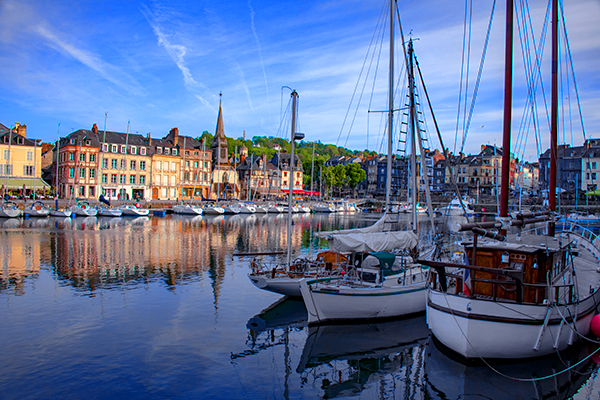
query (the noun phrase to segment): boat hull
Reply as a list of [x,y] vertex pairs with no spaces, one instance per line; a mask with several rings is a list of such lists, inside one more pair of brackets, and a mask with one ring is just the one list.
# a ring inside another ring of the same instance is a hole
[[51,216],[56,217],[64,217],[66,218],[71,217],[72,213],[72,211],[70,210],[51,210],[50,213]]
[[86,207],[85,209],[77,206],[74,206],[71,211],[77,216],[85,216],[83,217],[96,216],[98,211],[94,208]]
[[342,287],[336,290],[329,288],[320,288],[316,286],[309,286],[307,282],[303,280],[300,284],[301,293],[308,311],[308,323],[313,324],[331,321],[356,320],[363,320],[400,317],[425,312],[426,282],[402,286],[360,288]]
[[19,209],[0,209],[0,217],[5,218],[14,218],[18,217],[22,215],[22,211]]
[[223,215],[224,213],[224,209],[221,207],[205,206],[203,209],[203,213],[207,215]]
[[122,215],[122,211],[118,209],[110,208],[102,208],[97,211],[97,215],[99,216],[112,217],[119,217]]
[[173,207],[173,212],[177,214],[190,215],[202,215],[203,211],[202,208],[194,206],[184,205],[177,205]]
[[[596,304],[600,301],[600,291],[588,297],[578,305],[573,304],[558,306],[516,304],[474,299],[463,296],[445,294],[438,291],[429,290],[427,300],[427,322],[433,334],[442,344],[465,358],[515,359],[541,356],[563,350],[579,339],[574,329],[581,335],[587,335]],[[576,322],[563,319],[562,316],[578,315]]]
[[50,210],[46,208],[43,208],[37,209],[34,208],[32,209],[27,210],[28,215],[31,217],[46,217],[50,214]]

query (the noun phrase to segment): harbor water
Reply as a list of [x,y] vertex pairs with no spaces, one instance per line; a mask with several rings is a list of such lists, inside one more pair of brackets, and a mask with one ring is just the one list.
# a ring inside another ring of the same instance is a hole
[[[252,215],[225,216],[114,218],[0,219],[0,399],[299,399],[334,398],[389,399],[600,399],[599,361],[594,343],[579,343],[561,354],[521,362],[465,363],[440,346],[428,331],[425,316],[378,323],[308,327],[306,311],[301,299],[286,299],[253,286],[247,276],[252,252],[284,252],[260,256],[266,263],[284,263],[287,256],[287,215]],[[324,214],[298,214],[293,217],[291,237],[292,258],[311,257],[328,246],[326,241],[313,238],[316,231],[359,227],[372,224],[375,220],[364,215]],[[445,231],[451,224],[443,219],[437,227]],[[422,218],[421,228],[427,231],[427,220]]]

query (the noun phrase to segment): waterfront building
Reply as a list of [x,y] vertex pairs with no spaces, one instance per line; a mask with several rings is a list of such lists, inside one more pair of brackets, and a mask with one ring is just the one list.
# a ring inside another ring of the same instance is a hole
[[243,195],[245,199],[267,198],[271,196],[278,195],[280,176],[279,172],[276,166],[266,160],[266,154],[246,156],[243,147],[240,156],[240,163],[237,168],[240,183]]
[[278,153],[273,156],[271,163],[281,172],[280,184],[280,188],[283,193],[289,192],[290,185],[293,185],[293,190],[303,190],[303,166],[297,154],[294,154],[294,164],[293,178],[291,175],[291,154],[286,152],[284,153]]
[[199,199],[208,198],[212,172],[211,151],[206,149],[203,140],[199,140],[193,137],[180,135],[178,128],[173,128],[164,139],[179,149],[181,163],[180,167],[181,175],[179,176],[180,188],[178,196],[181,199]]
[[31,191],[35,186],[36,191],[48,189],[49,185],[41,179],[42,166],[41,161],[42,148],[40,139],[35,139],[27,138],[26,126],[16,123],[14,128],[9,128],[0,123],[0,153],[1,157],[0,164],[0,185],[7,190],[22,190],[24,187],[27,191]]
[[97,133],[92,130],[79,129],[60,139],[57,143],[54,160],[53,168],[56,169],[56,162],[58,158],[58,174],[54,176],[54,180],[53,184],[56,189],[58,198],[65,199],[74,199],[78,198],[93,199],[98,195],[99,176],[98,172],[99,164],[98,158],[100,144]]
[[174,143],[166,139],[151,139],[153,153],[152,156],[152,179],[151,188],[153,200],[177,200],[180,196],[180,184],[181,158],[179,154],[179,147]]
[[150,134],[145,137],[139,134],[104,131],[99,132],[95,124],[92,131],[98,139],[100,146],[99,166],[101,175],[98,193],[102,194],[108,199],[114,199],[127,200],[132,199],[149,200],[150,196],[148,186],[150,177],[152,157],[152,149],[149,144]]

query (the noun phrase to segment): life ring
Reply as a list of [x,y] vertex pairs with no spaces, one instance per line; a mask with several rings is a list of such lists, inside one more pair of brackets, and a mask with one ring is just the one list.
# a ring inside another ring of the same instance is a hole
[[141,209],[141,205],[139,202],[135,204],[135,207],[139,209],[140,207]]
[[40,205],[36,205],[35,208],[37,210],[41,210],[42,207]]
[[87,208],[86,204],[82,204],[81,207],[82,209],[86,209]]

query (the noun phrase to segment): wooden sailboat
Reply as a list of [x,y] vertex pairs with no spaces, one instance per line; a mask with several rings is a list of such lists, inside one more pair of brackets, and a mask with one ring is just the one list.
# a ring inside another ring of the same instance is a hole
[[[552,109],[551,114],[550,211],[545,213],[518,212],[509,218],[508,211],[509,177],[510,171],[513,1],[507,2],[507,19],[503,149],[500,215],[496,222],[463,224],[462,230],[472,230],[474,241],[464,244],[467,265],[422,261],[433,268],[427,299],[427,320],[432,333],[444,345],[465,358],[495,358],[514,359],[540,356],[563,350],[588,333],[591,320],[600,301],[600,275],[597,271],[600,258],[600,238],[584,228],[573,225],[558,235],[554,233],[558,107],[557,84],[558,1],[552,3]],[[509,228],[521,227],[548,221],[547,234],[533,234],[512,235],[506,233]]]

